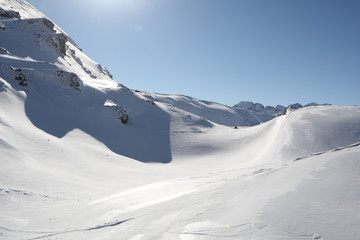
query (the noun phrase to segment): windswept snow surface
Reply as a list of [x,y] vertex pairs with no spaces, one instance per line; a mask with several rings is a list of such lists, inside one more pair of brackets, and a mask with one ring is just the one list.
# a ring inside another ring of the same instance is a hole
[[0,239],[114,239],[137,240],[164,239],[192,240],[243,239],[308,239],[358,240],[360,235],[360,106],[315,106],[292,110],[271,120],[268,116],[179,95],[167,95],[135,91],[116,83],[106,69],[88,58],[68,36],[45,16],[23,0],[0,0],[0,112]]

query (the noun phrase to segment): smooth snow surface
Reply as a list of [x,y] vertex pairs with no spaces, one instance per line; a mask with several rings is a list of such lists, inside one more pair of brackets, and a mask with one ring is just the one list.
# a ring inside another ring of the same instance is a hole
[[360,235],[360,106],[314,106],[293,110],[275,118],[185,96],[159,94],[135,91],[115,82],[105,68],[88,58],[64,32],[25,1],[17,0],[0,0],[0,7],[8,14],[18,11],[20,18],[0,17],[0,239],[85,239],[164,240],[271,239],[296,239],[358,240]]

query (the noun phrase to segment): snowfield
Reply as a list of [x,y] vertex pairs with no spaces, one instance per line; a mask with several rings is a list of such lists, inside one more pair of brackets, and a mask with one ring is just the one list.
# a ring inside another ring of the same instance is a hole
[[23,0],[0,0],[0,239],[59,239],[190,240],[245,239],[268,240],[293,239],[359,240],[360,233],[360,106],[311,106],[288,111],[283,115],[276,116],[245,109],[230,107],[181,95],[167,95],[133,90],[115,82],[105,68],[87,57],[70,37],[49,19]]

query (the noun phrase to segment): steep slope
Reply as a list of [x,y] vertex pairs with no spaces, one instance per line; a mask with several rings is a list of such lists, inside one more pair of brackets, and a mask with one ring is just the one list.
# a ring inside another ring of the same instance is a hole
[[[0,3],[4,7],[2,12],[15,12],[19,14],[19,18],[4,17],[1,18],[0,43],[2,50],[0,56],[0,75],[3,88],[10,91],[3,91],[3,95],[14,94],[12,90],[23,91],[23,98],[26,117],[38,128],[60,139],[74,129],[79,129],[86,132],[104,144],[114,152],[142,161],[167,162],[171,161],[171,156],[169,148],[169,115],[160,108],[147,102],[125,87],[116,83],[106,69],[88,58],[64,32],[47,18],[24,1],[9,1]],[[157,142],[148,138],[156,134]],[[129,123],[125,127],[124,123]]]
[[[106,69],[87,57],[65,32],[23,0],[0,0],[0,167],[0,237],[7,240],[18,239],[126,239],[130,240],[163,239],[199,240],[204,239],[357,239],[360,234],[359,215],[360,191],[359,187],[360,131],[360,107],[316,106],[292,110],[270,121],[246,110],[238,111],[222,105],[177,95],[165,95],[134,91],[116,83]],[[239,126],[256,125],[252,127]]]
[[[2,8],[1,35],[2,63],[17,68],[29,68],[38,74],[37,78],[54,78],[54,75],[60,78],[64,78],[59,75],[68,73],[69,76],[75,74],[82,80],[78,84],[82,83],[92,85],[96,83],[100,86],[105,87],[114,87],[117,85],[115,81],[111,80],[111,76],[107,70],[87,57],[69,36],[49,19],[25,1],[17,0],[2,0],[1,4]],[[11,17],[10,12],[14,12],[19,17]],[[58,72],[62,71],[66,73]]]

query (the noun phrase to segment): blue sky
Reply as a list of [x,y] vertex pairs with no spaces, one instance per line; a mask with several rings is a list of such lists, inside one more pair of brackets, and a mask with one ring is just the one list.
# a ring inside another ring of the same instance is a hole
[[339,105],[360,105],[360,1],[356,0],[188,0],[65,0],[58,1],[39,0],[28,0],[68,33],[78,44],[88,56],[108,68],[113,75],[115,80],[131,88],[162,93],[179,93],[206,100],[232,105],[243,100],[258,102],[268,105],[315,102]]

